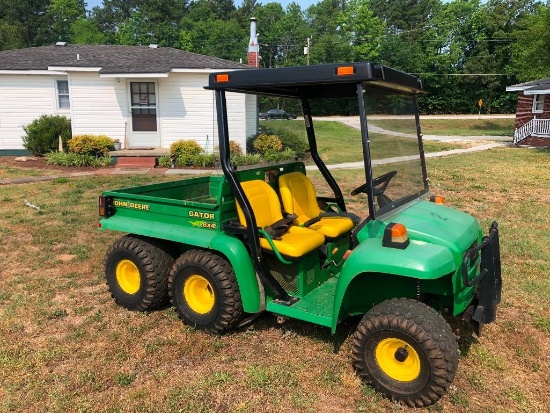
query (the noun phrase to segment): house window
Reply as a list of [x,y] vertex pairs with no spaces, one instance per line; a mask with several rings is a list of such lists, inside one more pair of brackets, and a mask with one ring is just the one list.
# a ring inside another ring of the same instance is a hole
[[537,94],[533,96],[533,105],[532,112],[535,113],[542,113],[544,108],[544,101],[545,95],[541,94]]
[[59,110],[65,110],[70,109],[69,89],[68,80],[57,80],[56,83],[57,90],[58,106]]

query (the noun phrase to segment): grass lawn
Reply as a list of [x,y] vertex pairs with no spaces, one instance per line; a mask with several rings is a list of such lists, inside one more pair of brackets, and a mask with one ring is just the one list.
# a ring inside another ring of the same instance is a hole
[[[361,140],[361,135],[359,130],[347,126],[335,121],[319,121],[314,124],[315,131],[319,153],[325,163],[330,164],[359,161],[363,160]],[[417,146],[416,140],[412,139],[392,137],[391,142],[386,143],[384,135],[370,133],[370,137],[376,158],[385,158],[395,156],[394,150],[395,142],[405,146]],[[291,131],[307,140],[305,129],[302,120],[295,120],[291,121],[261,121],[260,125],[266,127],[275,132],[279,130]],[[425,152],[433,152],[461,148],[466,145],[454,142],[448,143],[428,141],[424,141],[424,146]]]
[[[422,119],[421,115],[422,134],[429,135],[458,136],[513,136],[514,132],[514,118],[478,119]],[[408,132],[410,121],[379,119],[369,121],[373,124],[388,130],[400,132]]]
[[2,157],[0,157],[0,180],[5,179],[11,179],[24,177],[37,176],[45,176],[57,174],[55,170],[41,169],[34,169],[26,168],[14,167],[3,165],[2,161]]
[[[184,326],[170,308],[146,314],[128,311],[115,305],[104,282],[103,257],[110,244],[123,234],[97,231],[97,196],[104,190],[167,180],[166,176],[117,176],[74,179],[59,179],[49,182],[3,186],[0,194],[0,378],[0,411],[51,412],[82,411],[123,412],[401,412],[412,411],[381,398],[369,387],[362,384],[353,372],[348,334],[355,328],[352,322],[340,326],[336,339],[344,343],[335,353],[334,339],[328,329],[293,320],[279,327],[272,315],[264,314],[249,327],[223,337],[212,337]],[[547,348],[550,341],[550,294],[548,241],[550,189],[549,151],[505,148],[474,154],[427,160],[433,192],[445,196],[449,205],[474,214],[486,229],[493,218],[500,222],[504,286],[497,322],[487,326],[478,341],[455,324],[461,351],[458,373],[450,390],[436,405],[416,412],[544,412],[550,403],[550,379],[546,371],[550,358]],[[341,170],[334,173],[345,194],[363,182],[362,170]],[[364,215],[362,199],[347,196],[351,210]],[[40,212],[24,206],[24,198],[41,208]],[[316,183],[320,177],[313,172],[312,177]]]

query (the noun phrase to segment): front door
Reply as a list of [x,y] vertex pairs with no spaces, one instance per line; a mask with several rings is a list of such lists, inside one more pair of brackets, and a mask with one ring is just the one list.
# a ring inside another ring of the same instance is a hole
[[160,136],[158,130],[157,89],[156,82],[130,82],[131,112],[131,125],[129,141],[130,148],[146,148],[161,147]]

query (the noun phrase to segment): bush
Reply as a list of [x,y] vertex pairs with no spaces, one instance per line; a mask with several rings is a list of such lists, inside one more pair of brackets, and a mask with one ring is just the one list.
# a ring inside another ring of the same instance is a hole
[[287,130],[279,129],[275,126],[275,127],[270,126],[269,129],[265,129],[265,133],[269,135],[276,135],[281,141],[284,149],[290,149],[297,155],[295,156],[304,157],[305,153],[308,148],[308,144],[306,140],[298,135],[292,132]]
[[158,159],[158,164],[160,167],[169,168],[171,165],[171,160],[169,155],[163,155],[165,156],[160,156]]
[[281,151],[283,146],[281,140],[277,136],[273,135],[269,135],[262,133],[253,141],[253,145],[254,151],[263,155],[264,154],[270,151],[276,152],[277,151]]
[[230,154],[236,154],[240,155],[243,153],[241,145],[238,142],[234,141],[230,141],[229,144]]
[[97,157],[105,156],[109,151],[114,150],[114,144],[113,140],[105,135],[98,135],[84,134],[82,135],[77,135],[70,139],[67,143],[69,151],[77,154],[86,155]]
[[264,160],[268,162],[277,162],[289,160],[292,160],[296,158],[296,154],[295,153],[292,149],[288,148],[287,148],[282,151],[267,151],[263,156]]
[[51,152],[46,155],[46,163],[59,166],[74,167],[82,167],[86,166],[97,167],[111,166],[111,157],[109,156],[97,157],[85,154],[78,154],[70,152]]
[[191,157],[191,165],[195,166],[196,167],[211,167],[215,166],[216,161],[217,157],[216,154],[211,154],[201,153],[201,154]]
[[69,119],[64,116],[52,115],[42,115],[41,117],[34,120],[29,124],[22,127],[26,134],[22,138],[24,148],[29,151],[34,155],[42,156],[50,152],[58,150],[59,139],[60,135],[64,147],[71,136],[71,123]]
[[200,154],[204,152],[202,147],[194,140],[180,140],[171,144],[170,149],[170,156],[178,162],[182,162],[188,164],[186,159]]
[[175,165],[179,167],[191,166],[198,167],[210,167],[215,165],[216,155],[212,154],[201,153],[201,154],[189,156],[182,156],[176,159]]
[[263,158],[258,154],[249,154],[245,155],[239,154],[235,154],[231,156],[231,163],[236,166],[252,165],[257,164],[263,162]]

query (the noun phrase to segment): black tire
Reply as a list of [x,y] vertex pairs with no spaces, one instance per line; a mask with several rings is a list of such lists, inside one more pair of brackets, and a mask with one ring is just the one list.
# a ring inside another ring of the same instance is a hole
[[106,281],[112,296],[117,304],[131,310],[145,311],[157,309],[168,302],[168,293],[167,286],[169,270],[173,264],[174,259],[162,241],[134,235],[126,235],[115,242],[107,252],[104,261]]
[[169,292],[172,303],[180,319],[186,324],[214,335],[223,334],[236,326],[240,319],[243,312],[241,297],[235,274],[230,263],[222,257],[212,252],[200,250],[190,250],[178,258],[170,270],[169,283]]
[[421,407],[433,404],[447,391],[455,376],[458,364],[458,347],[456,338],[449,325],[440,314],[430,307],[418,301],[409,299],[391,299],[378,304],[365,314],[352,338],[352,350],[353,364],[358,374],[364,381],[389,398],[411,407]]

